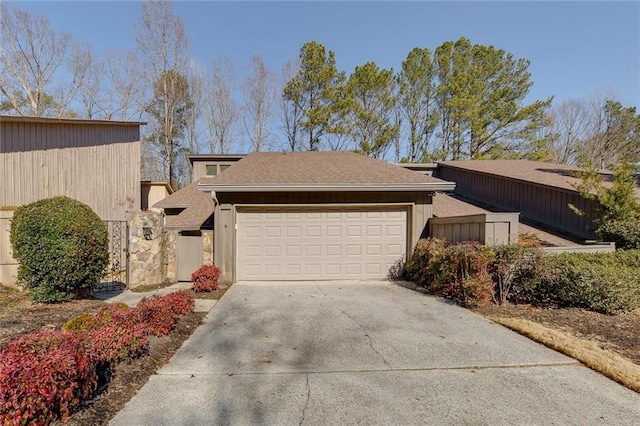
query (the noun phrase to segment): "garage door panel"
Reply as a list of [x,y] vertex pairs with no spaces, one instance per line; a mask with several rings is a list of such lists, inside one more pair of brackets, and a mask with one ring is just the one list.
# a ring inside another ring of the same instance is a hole
[[365,208],[361,210],[349,209],[342,210],[334,209],[323,210],[313,209],[282,209],[278,211],[274,208],[258,212],[253,210],[244,212],[239,210],[237,218],[237,280],[304,280],[385,278],[391,265],[403,258],[406,250],[407,226],[407,211],[396,208]]

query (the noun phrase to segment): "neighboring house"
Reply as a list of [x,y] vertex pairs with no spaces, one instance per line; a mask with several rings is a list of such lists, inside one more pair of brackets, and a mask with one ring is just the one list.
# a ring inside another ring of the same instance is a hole
[[[551,231],[579,241],[596,239],[596,235],[590,229],[591,223],[588,217],[594,210],[593,203],[582,198],[575,188],[582,181],[573,175],[578,168],[574,166],[523,160],[482,160],[480,161],[453,161],[438,163],[434,176],[447,180],[456,182],[455,195],[495,211],[519,212],[524,220],[535,225],[541,225]],[[569,203],[586,212],[587,216],[579,216],[569,208]],[[611,172],[601,172],[607,182],[613,177]],[[640,186],[636,191],[640,199]]]
[[432,197],[435,191],[450,191],[455,188],[453,183],[416,173],[379,160],[348,152],[290,152],[286,153],[252,153],[215,177],[198,179],[197,186],[214,204],[214,262],[220,267],[222,281],[266,280],[384,279],[393,267],[406,258],[420,237],[425,236],[427,222],[432,216]]
[[169,196],[151,205],[156,209],[162,209],[165,215],[164,230],[176,234],[176,268],[178,281],[189,281],[193,272],[204,263],[213,263],[213,219],[214,203],[209,193],[199,192],[197,186],[202,178],[216,176],[244,157],[243,155],[193,155],[189,157],[192,170],[192,182]]
[[147,211],[162,212],[162,209],[153,207],[156,203],[166,198],[174,192],[172,188],[168,182],[142,181],[141,184],[141,211]]
[[62,195],[76,199],[90,206],[103,220],[116,221],[125,221],[130,213],[140,209],[141,201],[140,178],[140,126],[145,123],[78,119],[66,119],[1,115],[0,123],[0,283],[7,284],[14,283],[18,263],[12,258],[9,240],[9,223],[16,207],[41,199]]

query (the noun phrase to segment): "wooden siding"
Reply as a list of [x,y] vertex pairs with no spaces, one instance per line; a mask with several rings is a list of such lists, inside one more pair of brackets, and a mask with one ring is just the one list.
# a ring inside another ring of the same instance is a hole
[[56,149],[85,147],[101,145],[108,145],[114,143],[135,142],[140,140],[140,132],[139,123],[134,123],[127,125],[121,124],[113,124],[106,122],[90,123],[75,123],[71,122],[53,123],[3,121],[0,117],[0,153],[8,153]]
[[433,237],[445,239],[450,242],[457,243],[467,241],[478,241],[483,244],[490,245],[512,244],[517,242],[519,217],[519,213],[485,213],[475,215],[448,217],[429,218],[429,235]]
[[0,155],[0,180],[3,184],[0,191],[0,206],[18,206],[41,199],[60,195],[64,195],[78,200],[91,206],[103,220],[126,220],[128,212],[137,211],[140,207],[140,149],[139,142],[132,142],[96,146],[4,153]]
[[504,177],[486,174],[474,171],[457,169],[446,165],[440,164],[437,171],[437,177],[446,180],[456,182],[455,193],[474,201],[505,211],[516,211],[529,220],[543,224],[555,230],[580,238],[591,239],[595,238],[595,233],[588,231],[591,221],[586,217],[575,214],[568,206],[570,203],[589,214],[593,211],[593,204],[583,199],[576,191],[539,184],[532,182],[519,181]]
[[15,278],[17,274],[18,262],[12,257],[10,239],[10,221],[13,216],[13,211],[7,210],[0,210],[0,284],[10,285],[15,283]]

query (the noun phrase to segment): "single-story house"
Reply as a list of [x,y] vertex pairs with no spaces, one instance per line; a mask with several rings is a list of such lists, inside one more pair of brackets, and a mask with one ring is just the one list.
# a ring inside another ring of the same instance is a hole
[[388,276],[390,269],[404,260],[421,237],[426,236],[428,219],[432,217],[432,196],[437,191],[453,191],[455,184],[351,152],[298,152],[276,153],[251,153],[214,177],[203,177],[196,181],[197,188],[214,204],[214,263],[220,267],[222,281],[268,280],[380,279]]
[[[597,237],[591,229],[592,224],[588,217],[595,207],[592,202],[584,199],[575,188],[582,180],[574,176],[579,168],[575,166],[523,160],[470,160],[466,161],[451,161],[438,163],[433,176],[456,183],[455,195],[493,211],[519,212],[524,221],[537,226],[541,225],[552,232],[560,234],[577,241],[591,240]],[[569,208],[569,203],[586,212],[587,216],[579,216]],[[612,179],[612,172],[602,171],[601,174],[607,185]],[[640,200],[640,185],[635,191]]]

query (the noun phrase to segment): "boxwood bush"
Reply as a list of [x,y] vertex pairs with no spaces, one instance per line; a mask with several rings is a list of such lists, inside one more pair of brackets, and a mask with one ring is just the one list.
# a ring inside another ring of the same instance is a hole
[[108,263],[108,234],[106,225],[89,206],[67,197],[53,197],[22,206],[17,209],[11,222],[10,237],[14,257],[19,261],[18,282],[27,288],[34,302],[52,303],[70,300],[88,290],[100,280]]

